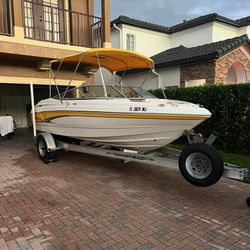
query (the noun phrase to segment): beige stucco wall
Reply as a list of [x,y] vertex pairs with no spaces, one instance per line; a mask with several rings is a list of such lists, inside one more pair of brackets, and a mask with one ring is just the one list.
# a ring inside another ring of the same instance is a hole
[[[135,51],[144,54],[148,56],[151,56],[156,54],[166,49],[170,48],[170,41],[169,36],[170,35],[159,32],[141,28],[131,26],[123,24],[121,28],[122,28],[122,36],[123,42],[122,40],[123,48],[125,49],[127,48],[127,44],[126,37],[127,34],[131,34],[135,35]],[[119,37],[119,35],[118,31],[114,34]]]
[[[40,84],[48,84],[49,80],[49,75],[48,71],[41,71],[37,70],[37,64],[43,60],[46,59],[50,60],[63,58],[72,55],[81,53],[89,49],[84,47],[67,45],[39,41],[24,38],[24,29],[21,27],[15,27],[15,36],[11,37],[5,36],[0,36],[0,83],[13,83],[26,84],[32,82]],[[82,74],[82,69],[79,69],[79,73],[75,77],[74,85],[79,85],[83,82],[89,82],[93,81],[93,77],[88,78]],[[70,72],[61,71],[58,76],[61,85],[67,85],[68,83],[67,79],[70,79],[72,71]],[[6,61],[6,57],[11,58]]]
[[219,41],[224,40],[238,36],[239,28],[235,27],[231,25],[226,24],[219,22],[213,22],[212,37],[212,41],[215,42]]
[[212,34],[213,30],[213,24],[214,23],[211,22],[204,24],[194,27],[181,31],[174,33],[170,35],[171,44],[171,48],[180,46],[181,45],[188,47],[192,47],[209,43],[211,43],[213,40]]
[[24,28],[15,26],[14,29],[14,36],[8,36],[0,35],[0,53],[20,54],[21,51],[25,55],[29,55],[41,57],[48,57],[48,56],[57,58],[61,58],[66,56],[83,52],[89,49],[85,47],[66,45],[64,44],[54,43],[43,41],[39,41],[31,39],[24,38]]

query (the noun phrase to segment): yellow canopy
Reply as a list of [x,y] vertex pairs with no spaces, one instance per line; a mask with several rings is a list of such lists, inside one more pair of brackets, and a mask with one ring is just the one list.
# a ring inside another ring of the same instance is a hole
[[[99,66],[103,67],[107,69],[111,72],[117,71],[121,71],[130,69],[143,68],[154,68],[154,64],[153,60],[145,56],[135,52],[125,50],[109,48],[100,48],[96,49],[91,49],[83,53],[67,57],[63,59],[63,62],[74,63],[78,63],[81,59],[81,63],[88,64]],[[59,60],[55,60],[50,63],[60,62]]]

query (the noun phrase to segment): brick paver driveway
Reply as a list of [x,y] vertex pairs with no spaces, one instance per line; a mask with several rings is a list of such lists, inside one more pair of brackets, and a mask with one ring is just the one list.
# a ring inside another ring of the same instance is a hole
[[38,158],[35,150],[32,145],[0,145],[0,249],[126,249],[250,249],[250,210],[245,203],[246,196],[250,196],[250,185],[224,179],[214,186],[207,188],[200,188],[190,185],[181,177],[179,172],[165,168],[131,163],[125,165],[119,161],[81,154],[71,153],[60,154],[58,162],[47,165],[43,164]]

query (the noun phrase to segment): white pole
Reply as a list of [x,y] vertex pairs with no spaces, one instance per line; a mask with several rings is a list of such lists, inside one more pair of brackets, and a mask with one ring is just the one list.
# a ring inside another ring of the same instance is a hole
[[106,86],[104,80],[103,74],[101,66],[100,61],[97,50],[96,52],[96,54],[98,61],[98,62],[100,73],[102,83],[104,91],[104,94],[107,99],[107,93]]
[[34,97],[33,82],[30,83],[30,89],[31,101],[31,105],[32,111],[31,109],[32,115],[33,131],[34,138],[36,138],[37,134],[36,131],[36,127],[35,112]]
[[99,65],[100,74],[103,87],[104,91],[104,94],[107,99],[107,93],[106,86],[104,80],[102,69]]
[[51,89],[52,85],[51,87],[51,67],[49,67],[49,98],[51,98],[51,91],[52,93]]

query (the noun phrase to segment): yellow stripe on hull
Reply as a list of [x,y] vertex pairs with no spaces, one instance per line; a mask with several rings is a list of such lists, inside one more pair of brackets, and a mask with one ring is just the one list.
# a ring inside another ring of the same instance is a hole
[[63,111],[52,111],[50,112],[40,112],[36,113],[35,118],[36,116],[36,121],[45,121],[55,119],[55,118],[66,117],[78,116],[83,117],[94,117],[115,118],[119,118],[138,119],[153,119],[174,120],[205,120],[209,118],[211,116],[191,115],[183,115],[161,114],[129,113],[124,113],[92,112],[87,112],[71,111],[67,112]]

